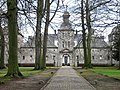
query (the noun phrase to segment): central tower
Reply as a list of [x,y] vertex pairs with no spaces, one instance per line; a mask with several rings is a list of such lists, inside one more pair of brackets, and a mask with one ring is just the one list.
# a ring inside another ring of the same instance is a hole
[[69,20],[70,15],[69,12],[65,11],[63,15],[63,21],[61,25],[59,30],[58,31],[58,51],[60,55],[59,54],[60,65],[72,65],[72,55],[74,44],[74,30],[72,29],[72,25]]

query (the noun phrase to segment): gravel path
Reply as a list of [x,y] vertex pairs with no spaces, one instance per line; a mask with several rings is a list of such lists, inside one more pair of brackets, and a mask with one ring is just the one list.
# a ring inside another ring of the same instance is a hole
[[51,79],[46,86],[41,89],[42,90],[95,90],[95,88],[87,81],[81,76],[78,76],[75,70],[68,66],[63,66],[65,67],[61,67],[57,72]]

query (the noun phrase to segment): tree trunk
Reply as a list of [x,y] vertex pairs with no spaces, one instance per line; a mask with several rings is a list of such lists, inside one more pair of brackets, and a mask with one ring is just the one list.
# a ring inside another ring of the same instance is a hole
[[41,29],[42,19],[43,5],[43,0],[38,0],[37,13],[37,19],[36,32],[35,45],[35,51],[36,53],[35,56],[36,54],[35,59],[35,68],[33,69],[37,70],[41,69],[41,61],[42,63],[41,58],[41,46],[42,42],[41,41]]
[[119,40],[118,43],[119,41],[119,52],[118,50],[119,56],[119,68],[117,69],[120,69],[120,28],[119,31],[119,38],[118,36]]
[[83,5],[84,7],[83,2],[83,0],[81,2],[81,14],[82,26],[82,36],[83,40],[82,38],[83,43],[84,55],[84,64],[83,68],[87,66],[87,63],[88,59],[87,54],[86,41],[86,31],[84,25],[84,10]]
[[92,67],[91,62],[91,24],[90,13],[88,0],[86,0],[86,19],[88,32],[87,43],[87,47],[88,51],[87,49],[88,53],[88,62],[87,65],[88,63],[87,67],[90,68]]
[[[120,43],[119,46],[119,65],[118,69],[120,69]],[[119,39],[119,41],[120,41],[120,40]]]
[[18,62],[18,46],[17,37],[18,33],[17,26],[17,0],[7,0],[8,15],[8,26],[9,34],[8,32],[9,40],[9,52],[8,67],[8,71],[6,75],[6,76],[17,77],[22,76],[21,72],[19,71]]
[[2,29],[1,22],[1,18],[0,20],[0,69],[1,69],[5,68],[4,63],[4,53],[5,47],[4,43],[5,43],[4,39],[4,35]]
[[47,47],[48,33],[49,20],[50,14],[50,0],[46,0],[46,8],[47,12],[46,10],[46,16],[45,29],[44,33],[43,46],[43,58],[42,67],[43,69],[46,68],[46,59]]

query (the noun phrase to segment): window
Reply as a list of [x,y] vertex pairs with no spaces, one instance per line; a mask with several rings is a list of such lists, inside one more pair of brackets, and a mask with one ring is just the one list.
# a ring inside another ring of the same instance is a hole
[[32,58],[32,55],[29,56]]
[[25,56],[23,56],[23,61],[25,58]]
[[48,60],[48,56],[46,56],[46,62]]
[[62,38],[64,38],[64,33],[62,33]]
[[62,43],[62,47],[64,48],[64,40]]
[[79,60],[79,56],[77,54],[76,59],[77,57],[77,63]]
[[102,59],[102,55],[100,55],[100,59]]
[[76,56],[77,60],[77,66],[79,66],[79,56],[78,55]]
[[54,64],[55,66],[55,56],[53,54],[53,58]]
[[110,56],[108,54],[108,60],[110,60]]
[[93,61],[94,60],[94,56],[92,56]]
[[70,37],[70,33],[68,31],[68,37]]
[[68,41],[68,48],[70,48],[70,41]]
[[53,60],[55,60],[55,56],[53,54]]

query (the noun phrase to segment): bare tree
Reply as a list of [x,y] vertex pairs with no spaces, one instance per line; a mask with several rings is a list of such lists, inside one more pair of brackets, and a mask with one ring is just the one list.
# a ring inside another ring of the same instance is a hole
[[0,16],[0,69],[1,69],[5,68],[4,63],[4,55],[5,47],[4,42],[5,44],[3,31],[2,28],[1,23],[2,21]]
[[6,4],[6,0],[1,0],[0,3],[0,69],[1,69],[5,68],[4,59],[5,54],[4,56],[5,48],[5,41],[3,27],[2,28],[3,24],[2,24],[5,19],[3,18],[6,18],[5,7]]
[[35,56],[36,54],[35,59],[35,71],[37,69],[41,69],[41,66],[43,66],[39,63],[43,62],[39,60],[41,60],[41,55],[42,57],[41,52],[41,48],[42,44],[41,37],[41,27],[42,23],[43,11],[44,0],[38,0],[37,13],[37,22],[36,29],[36,33],[35,37],[36,35],[35,42]]
[[86,8],[86,25],[88,30],[87,43],[87,47],[88,51],[87,49],[88,53],[87,51],[88,55],[88,58],[87,67],[91,68],[92,67],[91,62],[91,23],[90,12],[89,5],[90,7],[89,2],[89,0],[86,0],[86,6],[85,4]]
[[86,67],[87,66],[88,58],[86,44],[86,30],[84,24],[85,26],[84,17],[84,0],[81,0],[81,14],[82,28],[82,39],[84,52],[84,66],[82,67]]
[[43,69],[46,68],[46,59],[47,47],[48,33],[48,28],[50,23],[53,19],[55,16],[58,9],[59,4],[59,0],[58,1],[56,9],[54,12],[53,16],[50,18],[50,6],[53,2],[55,0],[52,0],[50,3],[50,0],[46,0],[46,16],[45,20],[46,18],[45,23],[45,28],[44,32],[43,45],[43,53],[42,66]]
[[9,37],[9,54],[8,67],[8,71],[6,75],[6,76],[17,77],[22,76],[21,72],[19,71],[18,64],[18,49],[17,36],[18,32],[17,23],[17,0],[14,0],[10,1],[12,0],[7,0],[7,5],[8,9],[7,7],[8,13],[7,15],[8,19],[8,23]]

